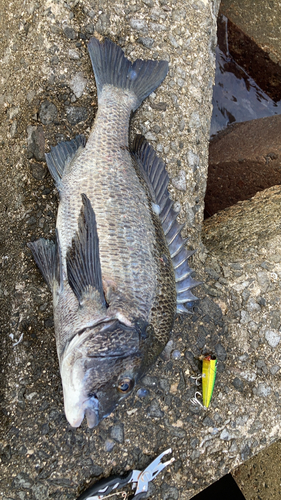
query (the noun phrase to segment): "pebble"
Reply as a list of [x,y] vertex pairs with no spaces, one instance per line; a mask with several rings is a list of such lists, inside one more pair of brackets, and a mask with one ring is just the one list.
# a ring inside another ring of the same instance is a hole
[[162,483],[161,488],[161,494],[162,500],[178,500],[179,496],[179,493],[176,487],[172,486],[170,486],[166,483]]
[[172,353],[172,358],[176,360],[182,359],[181,358],[181,354],[179,350],[174,350]]
[[107,452],[111,452],[113,449],[115,445],[115,442],[111,439],[106,439],[105,443],[104,444],[104,450]]
[[69,49],[69,50],[68,54],[70,59],[72,60],[76,60],[80,59],[79,53],[74,49]]
[[77,36],[75,30],[72,28],[68,26],[65,26],[63,29],[63,31],[66,37],[71,40],[74,40],[76,37]]
[[276,375],[280,369],[280,366],[277,364],[273,365],[270,369],[270,372],[272,375]]
[[77,98],[80,98],[82,95],[86,86],[87,82],[87,81],[82,72],[79,72],[73,77],[69,85],[72,90]]
[[265,335],[265,337],[269,345],[274,348],[279,344],[280,340],[281,337],[275,331],[271,330],[266,330]]
[[45,125],[48,125],[54,122],[57,118],[57,109],[55,105],[51,102],[46,100],[41,104],[39,112],[39,118],[41,122]]
[[227,354],[225,349],[222,344],[221,345],[220,343],[215,346],[215,350],[217,358],[222,361],[225,361],[227,357]]
[[32,175],[35,179],[39,180],[43,180],[46,175],[47,171],[47,169],[43,164],[39,163],[32,163],[30,166]]
[[158,401],[155,398],[151,403],[148,409],[148,413],[150,417],[161,418],[165,417],[164,416],[164,413],[160,408]]
[[154,43],[154,40],[152,38],[148,37],[139,37],[136,41],[147,48],[151,49]]
[[148,396],[149,394],[149,390],[144,388],[140,388],[137,392],[137,396],[140,398],[144,398]]
[[145,20],[137,19],[131,19],[130,22],[130,26],[134,29],[138,31],[144,30],[147,29],[147,24]]
[[173,186],[180,191],[181,191],[185,192],[187,187],[186,179],[186,175],[184,170],[180,170],[177,177],[173,178],[172,181]]
[[28,158],[34,158],[39,161],[45,161],[45,140],[43,128],[42,126],[33,126],[29,125],[27,128],[27,135],[28,133],[27,142],[27,154]]
[[66,108],[67,118],[67,119],[71,125],[75,125],[86,120],[88,116],[88,114],[87,109],[83,107],[78,107],[70,106]]
[[112,427],[111,430],[110,434],[111,438],[121,444],[124,442],[124,424],[120,423]]
[[254,391],[258,396],[262,397],[266,397],[270,395],[271,391],[271,387],[263,383],[261,383],[257,386],[259,387],[255,390]]
[[243,381],[242,381],[237,377],[235,377],[233,381],[232,382],[232,383],[235,388],[236,389],[240,392],[243,392],[244,388],[244,384]]
[[32,492],[35,498],[35,500],[41,500],[48,497],[48,486],[45,485],[41,483],[37,483],[31,487],[32,491]]

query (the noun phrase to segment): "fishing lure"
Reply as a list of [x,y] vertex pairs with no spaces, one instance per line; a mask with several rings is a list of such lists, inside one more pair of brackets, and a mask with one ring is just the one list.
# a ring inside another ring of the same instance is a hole
[[[198,377],[191,377],[196,379],[196,385],[201,378],[202,380],[202,394],[197,390],[195,394],[195,397],[191,399],[192,404],[196,405],[197,404],[205,408],[209,407],[213,392],[216,377],[217,361],[216,357],[213,355],[204,355],[199,358],[202,362],[202,374]],[[202,396],[203,404],[197,399],[197,395]]]
[[211,355],[208,355],[203,358],[202,369],[202,394],[203,404],[205,408],[209,407],[213,392],[215,382],[217,365],[217,360],[215,356]]

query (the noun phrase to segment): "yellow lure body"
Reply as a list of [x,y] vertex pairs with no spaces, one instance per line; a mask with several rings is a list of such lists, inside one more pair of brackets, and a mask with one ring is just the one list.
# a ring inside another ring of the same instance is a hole
[[208,356],[204,357],[203,361],[202,370],[202,393],[203,403],[204,407],[208,408],[210,403],[214,387],[216,375],[216,369],[217,361],[215,356]]

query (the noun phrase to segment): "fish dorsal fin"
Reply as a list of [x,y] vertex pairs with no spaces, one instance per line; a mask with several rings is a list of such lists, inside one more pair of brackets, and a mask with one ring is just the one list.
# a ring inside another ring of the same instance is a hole
[[82,194],[82,206],[78,222],[78,229],[72,241],[72,245],[67,252],[66,258],[67,270],[69,284],[77,298],[80,305],[83,305],[83,299],[88,298],[91,296],[98,302],[101,307],[105,307],[106,304],[103,290],[101,269],[99,253],[99,240],[97,230],[95,214],[90,201],[85,194]]
[[52,146],[50,152],[45,155],[48,168],[55,182],[58,188],[66,165],[70,163],[76,155],[79,149],[80,148],[84,148],[86,143],[86,139],[83,135],[79,135],[70,141],[64,141],[53,147]]
[[173,208],[173,201],[169,198],[168,185],[170,180],[163,161],[157,156],[155,151],[149,144],[143,136],[138,135],[135,139],[132,152],[137,162],[140,173],[147,183],[153,203],[159,206],[159,216],[169,249],[174,269],[175,275],[177,294],[177,313],[190,312],[182,305],[185,304],[190,307],[197,298],[192,293],[190,289],[200,284],[191,277],[192,270],[188,264],[188,258],[195,252],[189,251],[184,247],[187,241],[182,238],[181,231],[185,225],[179,225],[176,219],[178,214]]
[[56,241],[48,240],[41,238],[37,241],[28,243],[27,245],[32,252],[35,261],[43,276],[51,291],[53,291],[55,281],[56,282],[62,285],[62,280],[61,276],[62,272],[61,261],[61,255],[59,241],[58,237],[58,233],[56,231]]

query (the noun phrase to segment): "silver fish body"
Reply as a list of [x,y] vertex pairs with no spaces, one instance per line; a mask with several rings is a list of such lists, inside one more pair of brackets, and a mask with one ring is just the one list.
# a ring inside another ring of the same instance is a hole
[[159,85],[166,75],[169,66],[163,61],[136,61],[133,65],[128,61],[120,48],[108,40],[103,43],[91,38],[89,49],[98,88],[98,111],[87,144],[82,136],[57,146],[46,156],[49,169],[54,178],[60,194],[55,244],[42,239],[30,245],[36,261],[53,293],[55,333],[63,388],[66,417],[72,426],[78,427],[86,414],[89,428],[97,425],[100,419],[110,414],[120,400],[131,393],[138,378],[145,372],[165,346],[171,330],[176,309],[180,312],[186,311],[183,304],[187,302],[192,303],[195,298],[189,290],[197,284],[190,276],[191,272],[187,262],[189,255],[185,248],[167,190],[168,178],[164,165],[143,138],[137,138],[132,152],[129,151],[128,136],[130,114],[139,106],[143,99]]

